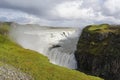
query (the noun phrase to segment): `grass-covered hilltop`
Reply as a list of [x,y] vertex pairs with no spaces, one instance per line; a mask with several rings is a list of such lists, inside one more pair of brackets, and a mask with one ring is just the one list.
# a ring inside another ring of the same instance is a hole
[[47,58],[47,57],[44,56],[34,51],[26,49],[23,48],[14,42],[9,39],[9,35],[10,24],[12,23],[8,22],[1,22],[0,25],[0,79],[5,80],[102,80],[102,79],[92,76],[87,75],[81,72],[75,70],[71,70],[66,68],[51,64]]
[[82,33],[78,42],[77,48],[77,52],[76,50],[75,55],[77,60],[78,70],[86,73],[89,74],[101,77],[105,79],[106,80],[120,80],[120,25],[112,25],[106,24],[103,24],[99,25],[90,25],[84,28]]

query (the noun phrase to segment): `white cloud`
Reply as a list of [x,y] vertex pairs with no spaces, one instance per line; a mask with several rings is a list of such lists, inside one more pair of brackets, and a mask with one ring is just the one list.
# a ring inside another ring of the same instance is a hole
[[112,23],[119,24],[120,22],[120,5],[120,0],[19,0],[1,0],[0,3],[0,8],[2,8],[3,10],[0,9],[0,20],[14,21],[18,22],[27,23],[37,23],[42,25],[59,26],[85,26],[89,24],[100,23]]
[[115,13],[120,12],[120,0],[106,0],[104,4],[105,8],[107,8],[107,9],[109,12],[110,13],[114,15]]
[[95,16],[94,13],[93,9],[91,8],[81,8],[81,6],[83,2],[84,1],[68,1],[70,2],[66,2],[58,5],[52,10],[52,14],[56,15],[56,16],[68,19],[81,19],[79,18],[83,19],[86,19],[91,18]]
[[39,20],[40,19],[35,16],[28,14],[24,12],[18,11],[19,10],[6,9],[0,8],[0,19],[3,18],[7,19],[4,21],[11,21],[21,23],[35,23],[39,21]]

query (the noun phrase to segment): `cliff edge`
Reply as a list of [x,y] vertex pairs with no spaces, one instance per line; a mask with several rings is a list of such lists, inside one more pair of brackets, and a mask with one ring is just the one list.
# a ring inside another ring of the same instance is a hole
[[120,25],[114,25],[103,24],[99,25],[91,25],[84,28],[82,33],[78,42],[77,49],[75,53],[76,58],[77,62],[78,70],[86,73],[89,74],[101,77],[105,79],[106,80],[120,80]]

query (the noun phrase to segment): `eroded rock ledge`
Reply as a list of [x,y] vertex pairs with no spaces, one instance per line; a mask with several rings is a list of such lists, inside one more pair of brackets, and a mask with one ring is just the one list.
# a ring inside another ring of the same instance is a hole
[[105,79],[106,80],[120,80],[120,26],[118,25],[113,25],[104,24],[100,25],[93,25],[87,26],[87,27],[83,29],[82,35],[81,35],[78,43],[76,52],[75,53],[76,58],[78,67],[78,70],[86,73],[89,74],[101,77]]

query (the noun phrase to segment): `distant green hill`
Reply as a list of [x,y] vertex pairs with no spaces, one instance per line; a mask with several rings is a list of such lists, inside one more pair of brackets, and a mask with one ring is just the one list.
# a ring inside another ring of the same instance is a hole
[[47,58],[47,57],[44,56],[34,51],[26,49],[23,48],[9,39],[8,35],[6,35],[8,32],[9,28],[8,28],[10,24],[6,23],[0,23],[0,63],[4,63],[5,64],[0,64],[1,67],[2,65],[6,64],[10,65],[31,76],[35,79],[33,80],[102,80],[102,79],[92,76],[87,75],[78,71],[69,69],[55,65],[51,64]]

